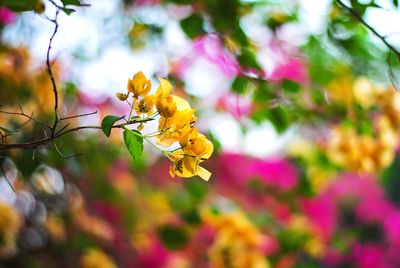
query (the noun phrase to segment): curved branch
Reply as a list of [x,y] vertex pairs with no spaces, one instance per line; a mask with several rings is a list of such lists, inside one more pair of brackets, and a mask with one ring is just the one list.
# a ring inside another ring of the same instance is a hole
[[[24,143],[12,143],[8,144],[2,143],[0,145],[0,150],[21,149],[34,149],[40,146],[48,144],[55,141],[57,139],[67,134],[85,129],[95,129],[99,130],[103,129],[99,126],[81,126],[73,128],[63,130],[65,131],[58,132],[53,136],[46,137],[41,139],[28,142]],[[128,125],[142,123],[155,120],[153,119],[155,118],[146,118],[148,119],[139,120],[135,120],[131,121],[128,123],[119,124],[112,127],[113,128],[122,128]]]
[[380,34],[370,25],[363,19],[361,15],[360,15],[352,8],[346,5],[340,0],[335,0],[337,4],[346,10],[355,18],[365,27],[383,42],[384,45],[397,56],[400,61],[400,52],[392,45],[388,42],[384,36]]
[[55,80],[52,70],[50,60],[50,52],[52,47],[52,43],[55,36],[58,30],[59,25],[57,20],[59,15],[60,9],[53,1],[49,1],[56,7],[56,12],[55,17],[54,19],[50,19],[48,20],[55,24],[54,30],[52,36],[50,37],[46,58],[47,71],[49,75],[52,85],[53,92],[54,98],[54,120],[51,133],[51,136],[54,137],[55,135],[56,128],[59,121],[58,106],[59,101],[58,94],[57,86]]

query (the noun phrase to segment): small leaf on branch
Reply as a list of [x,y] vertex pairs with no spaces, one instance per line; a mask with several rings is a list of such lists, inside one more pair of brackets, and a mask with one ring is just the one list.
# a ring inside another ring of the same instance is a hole
[[72,13],[76,11],[74,9],[62,7],[61,10],[67,14],[68,15],[72,14]]
[[109,137],[113,126],[115,122],[116,122],[122,118],[119,116],[113,115],[109,115],[105,117],[104,117],[103,121],[102,119],[101,127],[104,133],[107,137]]
[[135,161],[139,159],[141,157],[143,150],[143,137],[142,137],[140,132],[136,130],[131,130],[125,129],[123,135],[125,144],[128,150]]
[[82,4],[80,0],[62,0],[63,5],[65,6],[70,5],[81,6]]

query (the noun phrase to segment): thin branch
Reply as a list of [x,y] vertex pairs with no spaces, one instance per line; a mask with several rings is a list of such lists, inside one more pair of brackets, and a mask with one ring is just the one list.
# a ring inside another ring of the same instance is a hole
[[83,114],[76,115],[65,117],[59,119],[60,121],[65,120],[76,118],[81,117],[92,115],[97,114],[97,111],[92,112]]
[[47,128],[51,129],[52,127],[49,125],[41,121],[40,120],[33,117],[33,112],[32,115],[28,115],[24,113],[21,106],[20,107],[21,112],[12,112],[0,110],[0,114],[1,113],[9,115],[13,115],[22,116],[28,118],[28,119],[36,122],[46,127]]
[[[42,145],[44,145],[48,144],[61,137],[67,134],[85,129],[98,129],[96,130],[103,129],[99,126],[81,126],[73,128],[64,130],[65,131],[55,133],[55,135],[53,136],[46,137],[36,140],[24,143],[17,143],[7,144],[1,143],[0,146],[0,150],[21,149],[34,149]],[[124,123],[116,125],[115,125],[111,128],[121,128],[125,126],[134,124],[147,122],[155,120],[154,118],[149,118],[145,119],[142,119],[130,121],[129,123]]]
[[53,125],[51,131],[51,136],[54,138],[57,125],[59,121],[58,106],[59,102],[57,86],[55,80],[50,61],[50,52],[52,47],[52,43],[55,36],[58,30],[59,25],[57,20],[59,15],[60,9],[57,4],[51,0],[48,0],[56,7],[56,11],[55,18],[53,19],[49,19],[49,21],[51,21],[55,25],[53,33],[49,40],[49,43],[47,51],[46,59],[47,71],[49,75],[52,85],[53,92],[54,98],[54,120]]
[[361,15],[360,15],[352,8],[346,5],[340,0],[335,0],[338,5],[345,9],[355,18],[370,31],[383,42],[385,46],[397,56],[400,61],[400,52],[388,42],[387,41],[385,37],[377,32],[375,29],[364,20]]
[[2,172],[5,179],[9,185],[11,189],[15,192],[16,192],[16,190],[12,184],[10,180],[9,182],[9,180],[2,164],[0,164],[0,168]]
[[69,155],[70,156],[65,156],[60,150],[57,145],[55,141],[53,139],[53,143],[54,147],[59,155],[61,155],[64,159],[68,159],[82,155],[81,153],[77,154]]

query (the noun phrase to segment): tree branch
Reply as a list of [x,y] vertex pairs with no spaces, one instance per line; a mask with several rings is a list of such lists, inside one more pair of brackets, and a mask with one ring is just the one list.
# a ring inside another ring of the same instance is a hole
[[[85,129],[96,129],[98,130],[103,129],[99,126],[80,126],[73,128],[67,129],[63,131],[55,133],[55,135],[32,141],[24,143],[12,143],[8,144],[2,143],[0,145],[0,150],[21,149],[34,149],[42,145],[45,145],[69,133],[70,133]],[[121,128],[125,126],[135,124],[147,122],[152,121],[155,119],[153,118],[146,118],[148,119],[130,121],[129,123],[126,123],[115,125],[111,128]]]
[[59,15],[60,9],[54,2],[50,0],[51,3],[55,6],[56,10],[55,18],[54,19],[50,19],[48,20],[55,24],[54,30],[52,36],[50,37],[46,58],[47,71],[49,75],[52,85],[53,92],[54,98],[54,120],[51,132],[51,136],[54,138],[57,125],[59,121],[58,106],[59,102],[57,86],[55,80],[52,70],[51,66],[50,57],[50,52],[52,47],[52,43],[55,36],[58,30],[59,25],[57,20]]
[[387,38],[380,34],[370,25],[352,8],[346,5],[340,0],[335,0],[338,5],[349,12],[352,16],[356,19],[365,27],[377,37],[381,40],[386,47],[396,55],[399,60],[400,60],[400,52],[385,39]]

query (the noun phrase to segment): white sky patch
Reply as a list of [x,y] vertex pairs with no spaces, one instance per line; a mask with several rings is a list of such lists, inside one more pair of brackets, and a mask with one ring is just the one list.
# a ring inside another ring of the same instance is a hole
[[114,47],[108,49],[98,60],[92,61],[88,61],[85,65],[80,74],[81,81],[80,86],[85,93],[92,94],[105,94],[109,96],[114,96],[117,91],[125,91],[126,89],[128,79],[133,77],[134,73],[141,71],[148,76],[154,71],[157,60],[154,56],[148,53],[134,53],[127,48],[123,47]]
[[233,117],[228,114],[219,114],[214,117],[209,119],[208,125],[212,126],[211,131],[214,136],[220,141],[222,148],[227,151],[232,152],[240,152],[242,147],[242,136],[240,127],[237,121]]
[[204,97],[212,95],[215,95],[216,91],[220,93],[222,89],[230,88],[227,85],[230,81],[223,76],[218,66],[217,66],[202,58],[197,58],[190,67],[190,69],[186,71],[184,75],[184,79],[186,82],[186,88],[187,92],[195,96],[200,97]]
[[259,126],[253,126],[244,137],[244,143],[245,153],[261,158],[270,156],[281,152],[287,143],[293,135],[293,130],[291,129],[287,130],[283,135],[278,134],[270,122],[264,122]]

